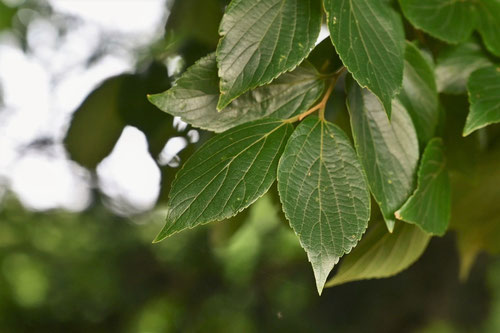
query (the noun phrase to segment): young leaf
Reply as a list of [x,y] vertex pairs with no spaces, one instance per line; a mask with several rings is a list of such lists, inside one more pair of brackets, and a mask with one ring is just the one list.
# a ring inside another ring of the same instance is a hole
[[427,145],[423,154],[418,173],[418,184],[415,192],[395,214],[397,218],[410,223],[416,224],[428,233],[436,235],[444,235],[449,224],[451,207],[451,193],[449,176],[447,171],[443,147],[443,141],[439,138],[433,138]]
[[219,31],[222,37],[217,48],[217,60],[219,71],[221,95],[217,106],[219,110],[223,109],[234,99],[243,93],[258,86],[266,84],[283,73],[292,70],[306,58],[314,46],[319,34],[321,22],[321,11],[320,2],[316,0],[233,0],[224,14]]
[[291,72],[284,74],[268,85],[257,88],[244,94],[235,100],[220,113],[217,109],[217,101],[219,97],[219,79],[217,75],[217,68],[215,54],[211,54],[201,59],[187,70],[176,82],[174,87],[163,93],[149,96],[150,101],[163,111],[175,116],[179,116],[186,122],[196,127],[217,132],[221,132],[241,124],[266,117],[271,117],[280,119],[287,118],[305,111],[321,96],[325,85],[324,80],[320,79],[315,68],[307,62],[304,63]]
[[332,41],[344,64],[361,86],[366,87],[379,97],[383,104],[388,115],[391,115],[391,100],[401,87],[403,76],[404,34],[401,19],[398,14],[394,12],[386,1],[358,0],[324,0],[328,24]]
[[471,74],[467,85],[470,105],[470,111],[467,117],[463,133],[464,137],[478,129],[486,126],[490,124],[500,122],[500,67],[489,66],[478,70]]
[[473,1],[425,0],[400,0],[401,7],[405,16],[415,27],[424,31],[435,37],[450,43],[457,43],[463,41],[468,38],[476,25],[477,17],[476,9]]
[[487,58],[479,45],[473,42],[467,42],[445,49],[438,57],[435,72],[438,90],[440,93],[457,94],[461,94],[466,91],[466,87],[467,81],[471,73],[480,68],[491,65],[491,61]]
[[293,133],[286,147],[278,167],[278,188],[284,212],[307,254],[313,268],[317,287],[320,294],[330,271],[342,255],[351,251],[365,231],[370,214],[370,199],[364,174],[349,140],[343,131],[335,125],[311,116],[303,121]]
[[398,96],[399,101],[407,110],[413,121],[420,143],[424,144],[434,136],[439,116],[439,109],[438,96],[434,74],[434,70],[416,46],[411,43],[407,43],[405,51],[405,64],[403,82],[403,88]]
[[478,30],[482,37],[487,49],[491,52],[497,56],[500,56],[500,1],[496,0],[479,0],[476,5],[479,11]]
[[396,99],[393,103],[393,116],[391,121],[388,120],[382,106],[376,97],[366,89],[362,89],[354,80],[348,79],[346,83],[348,93],[347,104],[351,119],[351,125],[357,152],[367,176],[369,185],[373,195],[380,207],[389,230],[392,231],[395,222],[394,213],[403,204],[413,191],[417,166],[419,157],[419,146],[415,130],[410,117],[406,111]]
[[426,248],[431,237],[417,227],[404,223],[398,223],[393,233],[388,233],[386,229],[382,223],[376,223],[373,229],[369,229],[368,233],[363,238],[355,249],[347,256],[342,260],[339,268],[335,276],[327,282],[326,287],[336,286],[344,283],[366,279],[381,278],[389,277],[397,274],[412,265],[423,253]]
[[154,241],[158,242],[176,232],[199,225],[233,216],[254,202],[267,191],[276,178],[276,173],[278,162],[287,140],[293,129],[293,125],[277,120],[264,119],[238,126],[211,139],[189,158],[177,175],[172,185],[167,208],[166,224]]

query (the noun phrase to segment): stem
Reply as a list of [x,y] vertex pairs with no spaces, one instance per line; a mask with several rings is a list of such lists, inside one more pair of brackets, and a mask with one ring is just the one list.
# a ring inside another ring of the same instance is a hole
[[298,121],[302,121],[306,117],[319,109],[319,115],[318,115],[321,120],[325,119],[324,115],[325,113],[326,105],[330,96],[332,94],[338,79],[343,72],[347,68],[342,67],[334,73],[327,75],[331,78],[330,83],[327,90],[323,96],[320,102],[311,108],[304,112],[298,115],[284,121],[288,123],[292,123]]

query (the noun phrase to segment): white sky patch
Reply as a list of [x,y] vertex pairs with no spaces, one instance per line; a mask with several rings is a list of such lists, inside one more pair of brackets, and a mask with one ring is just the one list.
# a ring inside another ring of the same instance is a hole
[[120,208],[125,209],[130,206],[135,209],[134,213],[142,211],[146,211],[154,207],[159,194],[160,188],[161,174],[158,167],[148,152],[148,145],[145,135],[139,130],[130,126],[126,126],[120,137],[110,156],[107,157],[98,165],[97,170],[99,185],[101,189],[114,203],[113,207],[119,207],[116,212],[126,215],[132,212],[127,211],[121,211]]
[[16,167],[11,174],[11,187],[18,196],[22,203],[36,210],[45,210],[57,208],[61,208],[72,211],[80,211],[86,208],[90,201],[89,176],[87,171],[72,162],[59,158],[53,157],[43,154],[33,152],[26,155],[16,163]]
[[78,16],[87,21],[98,25],[109,30],[115,30],[126,33],[147,33],[151,32],[151,28],[159,26],[165,12],[165,0],[51,0],[50,2],[55,9],[60,12]]

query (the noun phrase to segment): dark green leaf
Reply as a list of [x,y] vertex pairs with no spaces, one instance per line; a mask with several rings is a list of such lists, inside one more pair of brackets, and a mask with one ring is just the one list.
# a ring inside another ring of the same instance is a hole
[[415,129],[407,112],[396,99],[393,103],[393,116],[391,121],[388,120],[381,104],[374,94],[365,89],[360,88],[354,80],[350,79],[347,83],[348,97],[347,101],[349,112],[351,116],[351,125],[357,152],[366,173],[372,194],[380,207],[389,230],[392,231],[395,222],[394,213],[403,204],[413,191],[417,166],[419,157],[419,147]]
[[261,85],[266,84],[283,73],[292,70],[306,58],[314,46],[319,34],[321,22],[321,9],[320,2],[316,0],[233,0],[224,14],[219,31],[222,36],[217,49],[217,60],[219,71],[221,96],[218,102],[218,110],[223,109],[234,99],[245,92]]
[[439,138],[433,138],[427,145],[423,154],[418,173],[418,184],[415,192],[395,214],[398,219],[417,225],[430,234],[443,235],[446,231],[450,220],[451,202],[451,194],[450,183],[443,150],[443,141]]
[[450,43],[455,43],[463,41],[469,37],[476,25],[477,17],[477,12],[473,1],[439,0],[400,0],[401,7],[405,16],[415,27],[424,31],[435,37]]
[[466,83],[471,73],[477,69],[490,65],[491,61],[485,56],[479,45],[473,42],[468,42],[447,48],[438,57],[435,71],[438,91],[442,93],[456,94],[460,94],[466,91]]
[[476,2],[477,7],[479,12],[478,29],[488,50],[494,54],[500,57],[500,1],[496,0],[481,0]]
[[349,282],[367,279],[390,277],[399,273],[410,266],[422,255],[428,244],[431,237],[415,226],[403,223],[398,223],[393,233],[388,233],[383,223],[376,223],[373,229],[369,229],[368,233],[362,239],[356,248],[342,260],[338,271],[334,277],[327,282],[326,286],[330,287]]
[[391,101],[401,87],[403,78],[404,59],[404,34],[401,19],[398,14],[394,12],[386,1],[358,0],[324,0],[328,23],[332,41],[344,64],[361,86],[366,87],[378,96],[382,102],[388,115],[391,113]]
[[405,65],[403,81],[403,88],[398,96],[400,102],[405,107],[412,119],[419,138],[419,142],[423,145],[434,136],[439,117],[439,108],[437,91],[433,68],[415,45],[411,43],[407,43],[405,53]]
[[500,67],[489,66],[478,70],[471,74],[467,85],[470,105],[470,111],[466,120],[465,126],[463,131],[463,135],[466,136],[478,129],[486,126],[490,124],[500,122]]
[[286,147],[278,167],[278,187],[285,214],[306,252],[313,267],[317,288],[320,295],[328,275],[341,256],[351,251],[366,230],[370,213],[370,199],[365,178],[355,152],[349,140],[342,130],[333,124],[311,117],[301,123],[293,133]]
[[287,140],[293,129],[292,125],[276,120],[265,119],[242,125],[225,132],[212,138],[188,159],[176,176],[171,188],[167,210],[166,224],[155,240],[155,243],[179,231],[199,225],[233,216],[254,202],[267,191],[276,178],[276,173],[278,162]]
[[112,150],[119,138],[123,129],[126,125],[119,112],[119,101],[118,97],[123,84],[130,76],[128,75],[121,75],[109,79],[105,81],[89,95],[74,113],[68,132],[65,138],[64,143],[71,159],[85,167],[93,170]]
[[306,111],[320,96],[324,89],[324,81],[318,77],[317,71],[309,64],[305,63],[294,70],[279,77],[270,84],[248,92],[238,98],[222,111],[217,111],[217,101],[219,96],[217,71],[215,55],[211,54],[198,62],[187,70],[177,81],[174,87],[164,93],[150,96],[150,101],[162,110],[175,116],[179,116],[185,121],[193,126],[217,132],[223,131],[243,123],[269,116],[280,119],[289,117]]

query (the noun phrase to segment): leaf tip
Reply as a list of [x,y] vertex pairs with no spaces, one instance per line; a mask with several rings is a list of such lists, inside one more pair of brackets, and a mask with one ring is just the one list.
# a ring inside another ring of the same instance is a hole
[[339,261],[339,257],[328,256],[328,254],[326,259],[318,258],[310,259],[312,265],[316,283],[317,290],[320,297],[324,288],[330,272],[333,268]]

